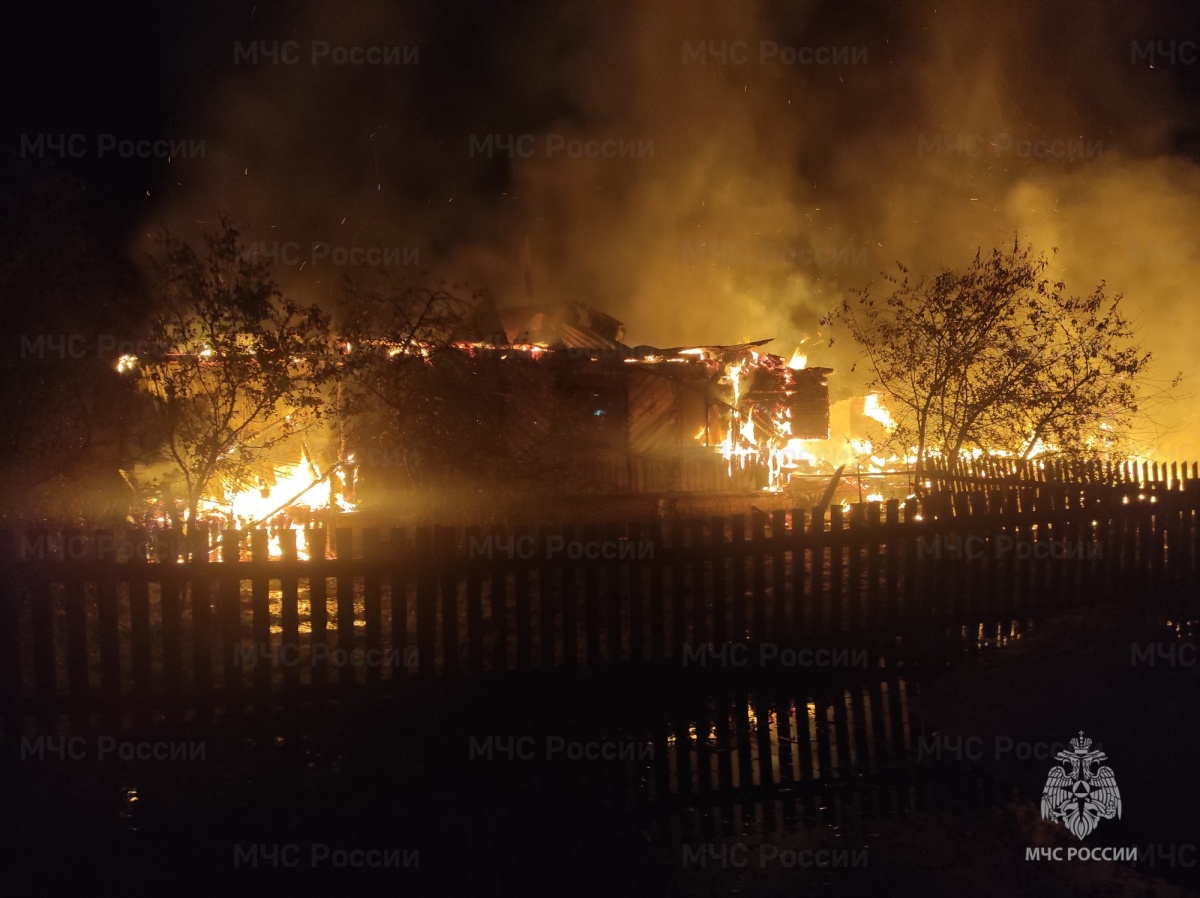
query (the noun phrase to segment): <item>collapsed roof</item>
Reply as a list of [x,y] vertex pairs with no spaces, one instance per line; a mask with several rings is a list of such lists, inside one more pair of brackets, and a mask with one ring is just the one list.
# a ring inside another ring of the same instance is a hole
[[[622,342],[626,329],[623,322],[578,302],[526,305],[496,309],[496,335],[509,345],[538,345],[550,349],[595,350],[601,358],[617,358],[634,360],[677,359],[683,360],[730,359],[740,354],[757,351],[772,342],[771,338],[736,344],[719,344],[662,348],[645,345],[630,346]],[[804,368],[815,376],[822,376],[831,372],[830,368]]]

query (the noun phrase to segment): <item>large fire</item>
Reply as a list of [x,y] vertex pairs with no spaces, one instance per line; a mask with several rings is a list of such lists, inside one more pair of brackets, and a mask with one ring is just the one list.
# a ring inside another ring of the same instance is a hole
[[896,424],[890,413],[882,403],[877,393],[872,393],[865,398],[863,411],[864,415],[871,418],[879,423],[889,432],[895,430]]
[[[798,347],[788,360],[756,349],[767,341],[736,346],[683,348],[620,356],[625,364],[657,366],[666,363],[703,366],[726,394],[709,396],[723,412],[723,421],[707,423],[696,431],[695,440],[720,452],[730,476],[738,469],[756,468],[764,473],[765,491],[783,492],[799,477],[825,481],[839,468],[849,467],[867,501],[884,498],[878,486],[889,477],[906,478],[916,461],[915,447],[903,455],[878,453],[871,439],[880,435],[876,427],[893,434],[898,425],[881,394],[875,392],[830,406],[824,377],[830,369],[809,368],[807,355]],[[353,455],[322,472],[305,447],[296,462],[278,465],[254,484],[221,483],[221,496],[203,501],[200,508],[201,516],[247,527],[295,529],[300,556],[306,557],[304,526],[316,513],[354,510],[354,503],[346,498],[354,467]],[[539,342],[455,342],[449,347],[473,356],[482,352],[537,359],[555,354],[550,345]],[[344,354],[373,350],[384,352],[388,358],[414,357],[433,365],[436,347],[414,342],[375,340],[353,345],[347,341],[340,345]],[[132,356],[122,356],[117,366],[122,373],[135,369],[138,360]],[[271,538],[271,555],[280,555],[278,535]],[[1039,443],[1032,455],[1054,450]],[[598,350],[594,362],[613,350]],[[985,454],[976,448],[974,458]]]
[[[807,359],[798,348],[789,361],[769,354],[751,351],[725,367],[725,379],[731,393],[725,437],[717,444],[731,474],[735,464],[743,468],[752,465],[765,465],[768,482],[764,490],[779,491],[786,487],[791,474],[798,471],[815,472],[821,461],[811,448],[812,441],[797,437],[793,425],[793,412],[788,402],[795,389],[795,373],[806,370]],[[772,384],[767,390],[760,390],[757,396],[746,384],[762,372]]]
[[302,449],[299,461],[272,467],[272,484],[262,477],[256,485],[222,483],[222,499],[202,499],[199,511],[204,516],[236,524],[240,528],[267,526],[273,530],[268,547],[273,558],[283,554],[278,530],[289,529],[296,532],[297,551],[300,558],[308,558],[308,550],[305,537],[305,519],[322,512],[354,510],[354,504],[347,500],[341,479],[341,466],[335,466],[323,472],[317,466],[306,449]]

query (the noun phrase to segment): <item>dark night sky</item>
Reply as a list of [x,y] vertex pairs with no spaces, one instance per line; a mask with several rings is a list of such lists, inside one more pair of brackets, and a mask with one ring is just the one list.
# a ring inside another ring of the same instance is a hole
[[[522,300],[522,252],[528,242],[537,299],[582,299],[625,319],[632,342],[668,344],[777,336],[780,353],[816,335],[816,319],[842,295],[900,259],[919,271],[961,263],[1017,233],[1041,249],[1060,248],[1055,267],[1074,291],[1086,291],[1103,279],[1138,311],[1164,378],[1195,363],[1189,335],[1200,321],[1194,286],[1200,273],[1200,53],[1200,9],[1195,3],[1062,2],[992,5],[934,2],[615,2],[599,4],[240,0],[201,3],[19,4],[7,11],[5,151],[18,156],[25,140],[44,134],[82,134],[88,150],[79,159],[52,160],[87,185],[86,221],[98,236],[137,259],[148,250],[147,234],[165,225],[189,237],[229,212],[261,246],[296,244],[296,263],[280,265],[279,281],[308,300],[332,297],[346,268],[309,257],[312,244],[420,258],[393,275],[467,279],[506,302]],[[99,159],[96,145],[104,133],[123,139],[203,140],[204,158]],[[310,60],[313,45],[417,48],[416,65],[354,65]],[[549,148],[558,140],[654,142],[641,158],[573,158]],[[786,64],[768,47],[866,50],[857,64]],[[237,61],[236,47],[254,41],[298,47],[295,65]],[[1161,444],[1174,457],[1200,455],[1200,419],[1178,411],[1187,428]],[[523,155],[471,153],[472,143],[493,134],[530,135]],[[1020,152],[1022,139],[1093,147],[1086,155]],[[747,48],[745,62],[695,55],[700,44]],[[812,362],[850,367],[840,345],[810,350]],[[1176,59],[1135,54],[1146,40],[1176,47]]]

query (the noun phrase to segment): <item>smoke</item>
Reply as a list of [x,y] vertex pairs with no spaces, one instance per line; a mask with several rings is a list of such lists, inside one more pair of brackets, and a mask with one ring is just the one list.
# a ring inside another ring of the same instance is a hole
[[[1196,370],[1189,340],[1200,319],[1189,294],[1200,267],[1200,177],[1195,158],[1196,108],[1180,67],[1130,51],[1147,41],[1186,42],[1195,24],[1158,3],[1062,2],[1006,5],[1002,12],[969,3],[615,2],[601,4],[359,3],[349,12],[314,0],[247,5],[212,23],[183,56],[210,74],[192,81],[186,119],[210,147],[202,166],[186,169],[160,194],[144,231],[163,223],[186,233],[223,210],[249,226],[247,237],[268,255],[287,256],[276,272],[284,286],[310,300],[329,302],[341,289],[336,250],[374,255],[395,278],[467,280],[509,305],[526,301],[525,244],[536,301],[582,300],[626,321],[629,341],[664,346],[771,338],[782,356],[806,340],[809,364],[834,367],[835,392],[859,388],[864,372],[846,335],[817,334],[820,315],[900,260],[917,273],[966,264],[977,250],[1020,240],[1057,253],[1053,267],[1075,293],[1101,282],[1127,298],[1162,379]],[[1160,453],[1200,458],[1200,418],[1186,410],[1190,402],[1158,410]],[[416,47],[416,65],[355,65],[309,62],[315,41],[335,47]],[[234,63],[235,43],[295,41],[299,64]]]

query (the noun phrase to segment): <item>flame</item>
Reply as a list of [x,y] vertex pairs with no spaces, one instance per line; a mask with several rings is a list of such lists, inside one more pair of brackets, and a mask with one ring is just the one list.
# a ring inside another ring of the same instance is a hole
[[285,465],[275,470],[275,486],[264,485],[258,489],[247,489],[233,493],[229,498],[228,506],[233,517],[255,522],[260,522],[285,502],[296,496],[294,504],[312,508],[329,508],[328,484],[323,481],[316,482],[320,476],[315,467],[309,467],[303,458],[299,463]]
[[820,460],[801,439],[790,439],[781,446],[772,446],[769,450],[769,465],[770,489],[777,490],[784,486],[786,475],[804,465],[816,465]]
[[[744,388],[745,378],[757,368],[767,367],[777,371],[784,369],[783,358],[750,351],[725,368],[725,381],[732,394],[724,436],[716,446],[732,476],[734,467],[763,466],[767,475],[766,491],[779,492],[790,486],[793,474],[830,474],[841,464],[851,464],[862,474],[903,475],[917,463],[917,448],[890,452],[881,452],[866,435],[846,433],[844,429],[856,420],[853,415],[840,426],[841,432],[835,439],[809,440],[795,438],[789,405],[772,398],[769,390],[747,395]],[[871,393],[859,399],[862,416],[876,422],[890,434],[897,429],[897,422],[886,406],[881,393]],[[964,452],[964,456],[975,459],[987,456],[1010,457],[1015,453],[975,447]],[[785,368],[791,371],[803,370],[807,360],[798,348]],[[1054,446],[1038,441],[1029,454],[1032,459],[1058,450]],[[889,495],[876,489],[866,496],[866,501],[884,501]],[[702,427],[696,431],[696,441],[705,440],[709,429]],[[937,449],[926,449],[926,457],[940,458]]]
[[[307,543],[306,531],[303,527],[293,526],[287,529],[295,531],[296,557],[300,560],[310,560],[310,552]],[[281,529],[275,529],[271,534],[268,540],[268,554],[270,558],[281,558],[283,555]]]
[[735,365],[731,365],[728,370],[728,374],[733,391],[734,402],[733,403],[735,410],[740,403],[740,382],[743,369],[745,365],[745,360],[739,362]]
[[[301,457],[296,463],[284,464],[274,469],[274,485],[261,481],[255,486],[238,486],[228,483],[222,484],[222,499],[203,499],[198,509],[202,514],[220,517],[239,526],[251,527],[269,523],[268,516],[299,509],[315,511],[333,508],[339,511],[352,511],[354,506],[337,491],[331,502],[330,478],[337,478],[339,471],[328,471],[323,475],[306,451],[302,451]],[[298,557],[308,559],[308,551],[304,528],[297,522],[286,527],[295,531]],[[279,529],[275,527],[268,542],[270,558],[282,557],[282,550]]]
[[[765,465],[768,477],[766,490],[776,492],[785,488],[790,473],[801,468],[821,465],[823,461],[814,453],[811,442],[794,438],[790,410],[784,405],[774,408],[743,396],[742,382],[748,368],[761,366],[782,367],[783,359],[750,351],[740,360],[726,369],[727,380],[733,394],[726,432],[718,447],[731,476],[734,463],[743,468],[751,464]],[[807,361],[798,351],[788,367],[792,370],[800,370]],[[695,438],[701,439],[706,431],[702,427]]]
[[747,443],[756,444],[755,426],[752,419],[748,418],[741,423],[740,430],[740,435]]
[[889,433],[896,429],[896,423],[890,413],[882,403],[877,393],[872,393],[867,396],[864,403],[863,414],[873,419],[883,426]]

